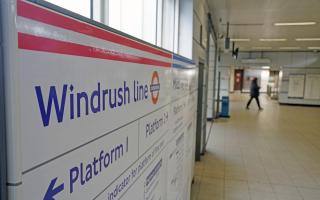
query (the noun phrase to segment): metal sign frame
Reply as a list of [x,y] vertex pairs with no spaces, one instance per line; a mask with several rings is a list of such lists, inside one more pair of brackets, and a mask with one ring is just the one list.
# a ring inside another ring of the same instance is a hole
[[196,133],[196,140],[195,159],[196,161],[200,161],[201,160],[202,146],[202,142],[203,142],[202,138],[204,137],[203,134],[203,126],[202,128],[204,118],[202,118],[203,114],[202,115],[203,107],[203,96],[204,91],[203,87],[204,73],[204,62],[201,60],[198,64],[199,71],[198,76],[198,86],[197,113]]
[[[5,101],[4,80],[4,71],[3,52],[3,48],[2,27],[3,19],[4,18],[0,17],[0,200],[6,200],[7,198],[7,187],[6,185],[7,179],[6,164],[7,166],[6,157],[6,138],[5,107]],[[1,9],[2,6],[1,1],[0,4],[0,16],[2,16]]]
[[[16,84],[16,80],[7,78],[6,82],[4,80],[5,76],[10,72],[11,67],[7,62],[8,61],[16,60],[13,58],[8,58],[8,54],[12,53],[14,56],[16,52],[6,52],[10,50],[8,47],[12,47],[16,51],[15,40],[10,43],[7,37],[15,32],[10,29],[6,29],[12,27],[12,22],[15,19],[14,10],[9,14],[13,14],[9,16],[6,9],[0,9],[3,13],[0,12],[4,17],[0,18],[0,26],[2,30],[0,28],[0,162],[0,176],[1,182],[0,189],[0,199],[7,200],[8,198],[19,199],[26,198],[22,196],[23,191],[16,189],[16,186],[22,185],[21,179],[22,175],[20,174],[21,170],[18,167],[21,167],[20,163],[14,164],[21,159],[11,155],[15,153],[20,156],[21,151],[19,151],[12,153],[12,149],[16,150],[21,145],[16,145],[15,142],[19,139],[14,138],[10,141],[12,134],[20,134],[20,131],[12,131],[11,129],[16,121],[10,124],[9,121],[14,119],[5,117],[13,113],[10,108],[16,104],[8,99],[21,99],[15,95],[11,95],[12,89],[15,90],[21,86]],[[50,183],[47,192],[44,194],[49,194],[52,190],[56,190],[53,187],[56,179],[52,179]],[[0,8],[8,8],[8,2],[4,1],[0,1]],[[96,23],[97,26],[111,31],[102,24]],[[96,24],[88,19],[82,21],[92,24]],[[121,32],[117,32],[112,29],[112,32],[127,36]],[[1,45],[4,40],[6,42],[6,49]],[[136,38],[131,37],[127,37],[139,42]],[[12,169],[17,167],[18,168],[12,174]],[[20,117],[20,112],[18,112],[14,115]],[[1,34],[3,34],[5,40],[1,39]],[[82,19],[79,15],[75,19]],[[15,63],[12,66],[18,68]],[[8,17],[11,21],[8,24]],[[32,184],[29,188],[34,188]],[[73,15],[70,11],[69,16]],[[140,43],[146,44],[144,41]],[[9,87],[11,83],[13,87]],[[8,113],[4,113],[6,109]],[[5,96],[5,93],[10,94]],[[5,99],[7,103],[5,106]],[[12,178],[14,181],[10,182]],[[32,196],[33,193],[29,192]],[[7,41],[8,43],[11,45],[7,45]],[[46,3],[40,1],[44,4]],[[48,5],[48,7],[53,5]],[[53,183],[51,188],[51,183]],[[149,46],[153,45],[148,44]],[[17,178],[14,176],[17,175]]]

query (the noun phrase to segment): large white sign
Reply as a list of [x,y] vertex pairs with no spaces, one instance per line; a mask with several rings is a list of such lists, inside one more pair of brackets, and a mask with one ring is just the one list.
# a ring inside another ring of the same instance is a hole
[[307,99],[312,99],[319,100],[320,98],[320,74],[307,74],[306,76],[305,91],[304,98]]
[[[10,39],[5,44],[10,49],[6,55],[6,69],[13,78],[6,79],[6,84],[16,92],[8,92],[7,101],[7,111],[11,117],[7,119],[8,133],[8,183],[10,200],[35,199],[47,200],[58,199],[98,199],[104,200],[127,199],[145,200],[158,199],[189,199],[194,159],[194,150],[196,126],[197,70],[190,60],[147,45],[80,21],[35,4],[26,1],[16,0],[16,10],[10,8],[5,3],[2,7],[6,18],[11,19],[6,25],[14,36],[5,35]],[[13,98],[17,102],[9,102]]]
[[304,97],[305,79],[305,75],[303,74],[293,74],[289,75],[289,82],[288,97],[297,98],[302,98]]

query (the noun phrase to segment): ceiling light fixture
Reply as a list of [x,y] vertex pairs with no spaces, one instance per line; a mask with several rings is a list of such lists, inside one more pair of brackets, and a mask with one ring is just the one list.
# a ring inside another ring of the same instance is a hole
[[320,47],[308,47],[309,50],[320,50]]
[[311,25],[315,25],[318,23],[314,22],[285,22],[281,23],[283,22],[277,22],[279,23],[274,23],[275,26],[302,26]]
[[294,40],[299,41],[320,41],[320,38],[297,38]]
[[236,42],[247,42],[251,40],[247,38],[246,38],[232,38],[231,41]]
[[272,67],[268,66],[263,66],[260,68],[265,69],[270,69]]
[[281,47],[278,49],[285,50],[294,50],[301,49],[301,47]]
[[287,41],[287,39],[283,38],[273,38],[265,39],[267,38],[262,38],[258,40],[261,40],[259,41],[268,42],[280,42]]
[[269,50],[273,48],[271,47],[252,47],[252,49],[257,50]]

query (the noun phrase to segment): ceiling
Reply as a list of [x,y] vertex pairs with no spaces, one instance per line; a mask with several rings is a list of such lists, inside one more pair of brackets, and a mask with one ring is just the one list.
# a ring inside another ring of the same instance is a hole
[[[243,42],[236,42],[236,47],[240,47],[240,51],[310,51],[309,47],[319,47],[320,51],[320,41],[296,41],[296,38],[320,38],[320,0],[208,0],[209,5],[211,12],[219,22],[219,35],[225,37],[227,28],[226,23],[230,22],[230,29],[229,34],[230,38],[241,39],[248,39],[251,41]],[[316,25],[300,26],[274,26],[275,22],[316,22]],[[259,40],[264,38],[265,39],[286,39],[286,41],[263,41],[265,42]],[[224,39],[220,39],[221,46],[224,46]],[[300,49],[289,49],[293,47],[297,47]]]

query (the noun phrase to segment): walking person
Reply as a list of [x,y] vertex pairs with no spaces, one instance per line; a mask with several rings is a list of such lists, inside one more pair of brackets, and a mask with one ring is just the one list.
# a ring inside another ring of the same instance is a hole
[[246,108],[249,109],[250,104],[253,98],[256,100],[259,110],[262,110],[262,106],[261,108],[259,100],[260,91],[259,93],[260,87],[258,85],[257,80],[259,80],[255,77],[254,77],[251,83],[250,92],[250,98],[247,104]]

